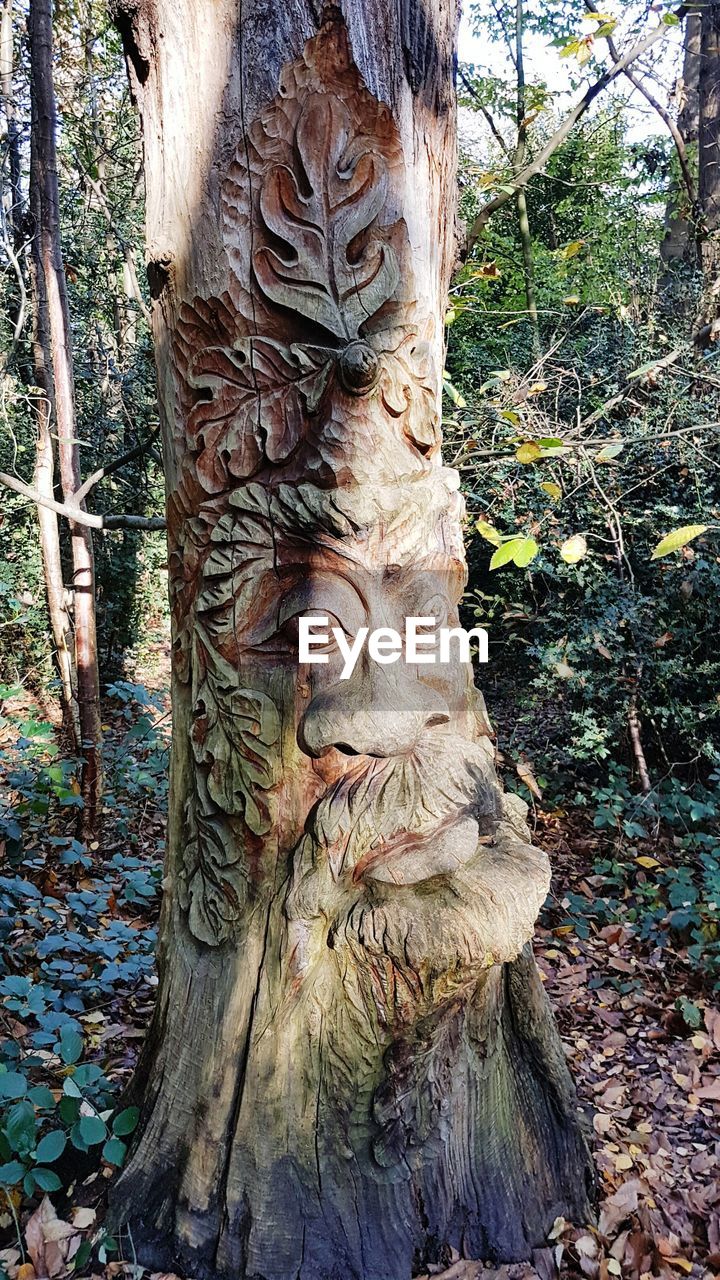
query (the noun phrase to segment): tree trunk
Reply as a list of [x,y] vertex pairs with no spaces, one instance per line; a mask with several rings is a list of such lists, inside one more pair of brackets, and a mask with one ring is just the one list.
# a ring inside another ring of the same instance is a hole
[[[79,751],[81,740],[75,680],[71,624],[63,578],[58,515],[40,503],[37,509],[44,580],[56,661],[61,684],[61,698],[64,728],[75,750]],[[55,451],[52,437],[53,391],[47,300],[39,237],[32,236],[29,264],[32,322],[32,359],[34,382],[43,394],[36,399],[37,437],[34,479],[36,490],[48,499],[54,499],[55,479]],[[39,130],[33,102],[29,190],[31,223],[38,228],[41,223],[39,160],[38,147]]]
[[130,1158],[113,1191],[112,1216],[129,1227],[140,1260],[151,1268],[229,1280],[404,1280],[454,1247],[470,1257],[521,1258],[542,1241],[555,1216],[586,1217],[590,1165],[565,1060],[527,943],[549,882],[547,862],[496,781],[488,725],[466,664],[380,664],[363,654],[347,680],[336,648],[299,665],[298,632],[301,615],[326,616],[348,636],[417,616],[453,626],[465,580],[457,477],[439,462],[442,319],[454,246],[454,8],[367,0],[325,9],[223,0],[200,8],[190,0],[126,4],[118,14],[143,127],[147,189],[147,239],[167,480],[174,652],[171,796],[157,1010],[134,1086],[143,1114]]
[[12,11],[12,0],[3,0],[0,16],[0,83],[6,120],[10,186],[10,200],[8,212],[14,251],[18,255],[23,242],[22,225],[23,205],[21,175],[21,131],[18,123],[13,84],[14,50]]
[[696,326],[695,340],[702,348],[720,342],[720,0],[709,0],[702,8],[700,37],[699,102],[699,193],[702,221],[700,256],[703,279],[703,296]]
[[[31,0],[29,18],[35,166],[37,223],[36,227],[38,272],[42,274],[42,289],[46,304],[60,475],[64,501],[70,502],[81,483],[75,412],[70,321],[60,235],[56,145],[56,108],[52,72],[52,0]],[[70,520],[75,634],[75,664],[83,765],[81,786],[83,799],[82,828],[87,836],[95,831],[102,788],[101,729],[95,615],[94,559],[91,530],[86,526]]]
[[[536,360],[541,355],[541,347],[535,276],[534,251],[525,189],[519,189],[516,198],[518,225],[523,261],[524,284],[527,310],[532,332],[533,350]],[[517,95],[516,110],[517,137],[513,160],[513,170],[515,175],[521,172],[525,164],[527,148],[527,136],[526,83],[524,65],[524,13],[523,0],[516,0],[515,13],[515,61]]]
[[[683,45],[683,71],[676,90],[678,101],[677,125],[685,150],[695,157],[697,152],[699,125],[699,92],[701,13],[689,12],[685,19]],[[665,213],[665,236],[660,246],[661,259],[669,266],[680,262],[696,268],[698,259],[698,233],[697,218],[699,210],[690,207],[686,185],[678,180],[671,190]],[[664,282],[667,287],[673,285],[669,272]]]

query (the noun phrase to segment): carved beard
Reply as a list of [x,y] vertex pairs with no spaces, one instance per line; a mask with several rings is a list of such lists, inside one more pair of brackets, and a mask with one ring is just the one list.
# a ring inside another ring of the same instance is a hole
[[361,758],[325,794],[305,827],[313,839],[317,857],[326,860],[336,883],[344,881],[355,884],[372,880],[397,885],[410,885],[459,870],[476,852],[481,822],[500,817],[500,792],[486,751],[453,733],[425,733],[410,754],[399,758]]
[[362,758],[327,791],[308,820],[305,834],[296,850],[284,908],[291,991],[311,993],[318,1009],[339,1010],[344,992],[349,1007],[367,1009],[367,999],[374,1001],[381,1025],[409,1021],[434,1008],[480,977],[488,966],[515,957],[532,935],[536,915],[549,889],[549,866],[545,855],[526,842],[524,823],[504,807],[488,751],[462,737],[435,731],[424,736],[408,756],[390,759]]

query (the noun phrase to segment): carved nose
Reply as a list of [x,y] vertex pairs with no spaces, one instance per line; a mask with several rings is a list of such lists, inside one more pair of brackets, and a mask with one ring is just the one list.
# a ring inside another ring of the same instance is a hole
[[376,667],[371,676],[366,670],[362,678],[338,683],[315,696],[302,719],[298,732],[298,740],[301,747],[309,756],[320,757],[332,748],[346,755],[364,755],[387,757],[405,754],[413,749],[421,735],[432,727],[446,725],[450,719],[448,707],[441,695],[415,679],[393,680]]

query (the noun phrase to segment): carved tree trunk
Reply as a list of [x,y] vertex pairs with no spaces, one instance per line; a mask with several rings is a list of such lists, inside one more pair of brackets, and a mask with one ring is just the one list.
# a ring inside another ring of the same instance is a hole
[[466,665],[375,664],[364,652],[348,681],[334,649],[324,665],[298,664],[298,617],[323,614],[352,637],[361,626],[402,628],[407,615],[454,625],[465,576],[457,479],[439,460],[442,318],[454,247],[453,6],[360,0],[318,14],[315,5],[141,0],[118,12],[143,127],[147,186],[147,237],[166,462],[174,639],[174,741],[158,1006],[135,1083],[143,1114],[133,1150],[114,1190],[113,1216],[128,1225],[143,1263],[185,1275],[266,1280],[403,1280],[453,1248],[473,1257],[524,1258],[559,1214],[582,1219],[588,1210],[589,1160],[560,1043],[527,944],[549,881],[547,862],[497,785],[487,722]]

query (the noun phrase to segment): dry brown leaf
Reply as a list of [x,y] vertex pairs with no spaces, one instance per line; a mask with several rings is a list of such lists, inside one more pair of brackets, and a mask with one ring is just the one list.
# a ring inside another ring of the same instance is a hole
[[30,1216],[25,1229],[26,1245],[37,1275],[52,1280],[59,1280],[68,1275],[68,1264],[81,1244],[81,1237],[74,1226],[59,1219],[49,1198],[45,1196],[37,1210]]
[[694,1091],[698,1097],[704,1100],[716,1101],[720,1102],[720,1076],[710,1084],[694,1089]]
[[617,1227],[638,1209],[638,1195],[642,1185],[639,1179],[634,1179],[625,1182],[615,1193],[604,1201],[601,1211],[599,1223],[599,1230],[601,1235],[608,1237],[614,1234]]
[[72,1222],[73,1227],[79,1230],[85,1230],[91,1227],[94,1223],[96,1219],[96,1211],[88,1207],[78,1207],[73,1211]]
[[532,769],[528,763],[520,760],[516,765],[516,771],[518,776],[536,798],[542,799],[542,792],[533,773]]

